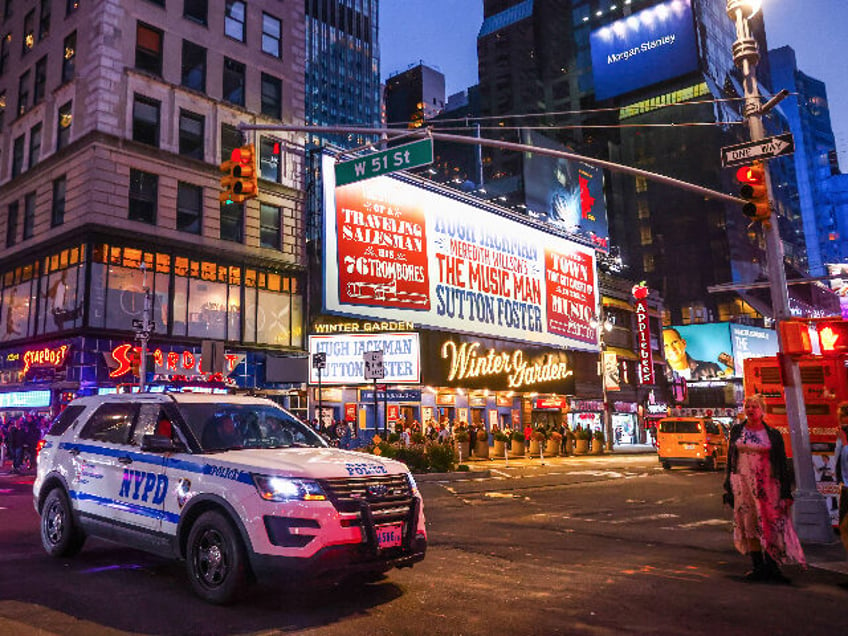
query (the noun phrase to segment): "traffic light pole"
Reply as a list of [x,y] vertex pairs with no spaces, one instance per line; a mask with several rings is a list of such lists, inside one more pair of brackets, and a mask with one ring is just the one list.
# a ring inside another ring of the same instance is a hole
[[[834,537],[824,497],[817,491],[813,469],[800,369],[798,361],[783,353],[785,346],[779,328],[777,330],[783,378],[787,420],[789,425],[796,485],[794,496],[794,522],[798,536],[803,542],[830,543]],[[751,140],[756,141],[766,138],[761,116],[763,112],[756,75],[756,68],[759,58],[757,43],[750,33],[748,19],[756,12],[750,0],[727,0],[727,15],[735,23],[737,39],[733,46],[734,62],[743,74],[745,109]],[[779,231],[779,224],[776,219],[770,223],[761,223],[766,241],[766,253],[771,297],[775,322],[791,319],[784,265],[784,253]],[[766,170],[766,185],[770,202],[772,198],[771,180]]]

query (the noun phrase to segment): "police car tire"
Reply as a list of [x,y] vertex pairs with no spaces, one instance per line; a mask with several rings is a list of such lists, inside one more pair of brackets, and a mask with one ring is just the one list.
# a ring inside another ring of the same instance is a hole
[[82,547],[86,537],[76,524],[67,496],[61,488],[54,488],[46,497],[41,513],[40,531],[42,544],[48,554],[55,557],[63,557],[72,556],[78,553]]
[[188,539],[186,561],[188,575],[193,589],[198,596],[210,603],[224,605],[235,601],[247,586],[249,576],[246,553],[241,539],[231,522],[219,511],[207,511],[199,516],[192,526]]

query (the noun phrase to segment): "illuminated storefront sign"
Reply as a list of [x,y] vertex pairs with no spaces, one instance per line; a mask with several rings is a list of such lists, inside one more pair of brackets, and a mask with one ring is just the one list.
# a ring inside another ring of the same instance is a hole
[[[326,353],[326,366],[321,372],[321,382],[328,384],[363,384],[369,382],[364,376],[364,352],[382,351],[384,372],[381,383],[420,383],[420,349],[418,333],[382,333],[377,334],[320,335],[310,335],[308,339],[310,356],[316,353]],[[318,384],[318,369],[310,368],[309,383]]]
[[31,367],[41,366],[60,367],[64,366],[70,346],[68,345],[62,345],[58,347],[47,347],[35,350],[28,350],[23,354],[24,365],[23,372],[27,373]]
[[647,298],[649,291],[643,282],[633,287],[633,295],[635,299],[635,311],[637,323],[637,337],[639,357],[639,371],[641,384],[655,384],[655,377],[652,356]]
[[564,397],[546,397],[544,398],[536,398],[535,403],[535,409],[567,409],[568,407],[567,399]]
[[[377,390],[377,401],[413,402],[421,402],[421,392],[418,390],[411,390],[393,389]],[[374,390],[359,390],[359,402],[374,402]]]
[[370,319],[408,321],[422,327],[587,350],[598,350],[595,332],[589,324],[598,301],[594,249],[514,220],[385,176],[334,188],[332,158],[324,157],[325,197],[324,227],[325,271],[324,300],[327,311]]
[[[154,364],[153,372],[159,375],[182,376],[203,376],[213,380],[217,374],[207,374],[200,371],[201,355],[185,350],[180,352],[172,351],[164,352],[159,348],[149,351],[153,358]],[[140,348],[130,344],[122,344],[112,350],[111,357],[118,364],[108,375],[113,379],[124,375],[132,371],[134,362],[140,354]],[[225,375],[229,375],[245,358],[244,354],[231,354],[225,354],[226,364],[226,371]]]
[[365,321],[349,321],[347,322],[318,322],[313,325],[312,331],[317,334],[354,333],[373,333],[388,332],[413,331],[415,327],[414,323],[403,321],[378,321],[373,322]]
[[20,408],[24,409],[31,408],[41,408],[50,406],[51,394],[50,390],[42,390],[38,391],[22,391],[16,392],[0,393],[0,408]]

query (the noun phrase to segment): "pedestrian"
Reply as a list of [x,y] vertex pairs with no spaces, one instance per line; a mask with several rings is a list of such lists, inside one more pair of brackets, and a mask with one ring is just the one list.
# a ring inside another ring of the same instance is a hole
[[745,575],[747,580],[788,583],[789,579],[782,574],[779,564],[796,563],[806,566],[804,554],[792,523],[790,513],[792,502],[792,475],[787,463],[784,441],[780,432],[763,421],[764,402],[760,394],[746,397],[744,404],[745,420],[733,426],[730,433],[726,472],[724,501],[734,508],[733,534],[735,547],[741,554],[749,554],[754,568]]
[[840,533],[843,545],[848,546],[848,521],[845,521],[848,511],[848,401],[843,401],[837,407],[838,424],[834,454],[834,462],[836,466],[836,479],[840,486],[838,519]]
[[23,433],[20,429],[20,422],[13,420],[9,429],[8,440],[8,446],[12,461],[12,472],[16,473],[20,471],[23,447]]
[[2,471],[6,458],[6,439],[7,435],[6,428],[6,423],[0,417],[0,471]]

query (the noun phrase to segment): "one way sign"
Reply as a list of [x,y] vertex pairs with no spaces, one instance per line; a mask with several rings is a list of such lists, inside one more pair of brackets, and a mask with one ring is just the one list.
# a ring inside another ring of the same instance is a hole
[[782,156],[794,154],[794,141],[791,133],[784,134],[760,140],[748,142],[737,145],[722,147],[721,154],[723,168],[746,164],[756,160],[767,160]]

